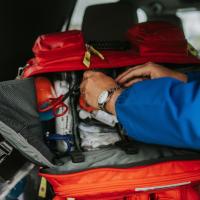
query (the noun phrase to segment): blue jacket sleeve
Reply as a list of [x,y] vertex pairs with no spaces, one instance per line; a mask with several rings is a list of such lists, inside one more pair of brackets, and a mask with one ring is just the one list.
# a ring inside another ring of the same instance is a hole
[[159,78],[161,79],[148,80],[140,82],[123,91],[121,95],[118,98],[116,104],[116,111],[118,120],[123,126],[129,136],[137,140],[149,143],[168,145],[176,147],[200,149],[200,82],[196,81],[193,81],[186,83],[170,78]]
[[196,80],[200,81],[200,72],[199,71],[197,72],[192,72],[186,73],[186,74],[188,78],[188,82],[194,81],[198,81]]

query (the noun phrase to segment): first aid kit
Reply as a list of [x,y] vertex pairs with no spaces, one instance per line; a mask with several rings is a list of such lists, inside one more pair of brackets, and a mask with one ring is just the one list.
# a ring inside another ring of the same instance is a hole
[[[200,200],[199,186],[200,182],[200,153],[196,151],[142,143],[128,137],[116,116],[101,110],[96,110],[85,103],[80,95],[79,89],[84,71],[89,70],[101,71],[114,78],[120,73],[130,67],[150,61],[160,63],[171,63],[175,65],[200,64],[200,60],[190,53],[187,42],[181,30],[177,27],[167,23],[149,22],[136,25],[127,32],[127,48],[118,49],[112,48],[101,48],[101,41],[85,44],[81,31],[69,31],[44,35],[40,36],[36,41],[33,50],[35,57],[28,61],[19,80],[0,82],[0,112],[0,134],[9,144],[20,152],[32,162],[40,166],[40,175],[43,181],[47,180],[53,188],[55,195],[54,200],[168,200]],[[45,194],[42,193],[41,198],[45,199]]]

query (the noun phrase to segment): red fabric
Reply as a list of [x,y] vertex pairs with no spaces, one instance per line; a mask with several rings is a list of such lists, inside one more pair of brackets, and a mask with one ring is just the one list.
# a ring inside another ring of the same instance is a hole
[[128,30],[127,36],[132,43],[133,44],[138,44],[142,42],[149,41],[168,41],[172,43],[171,41],[175,41],[180,42],[183,40],[185,40],[184,34],[180,29],[180,28],[176,26],[166,22],[148,22],[146,23],[140,23]]
[[[127,36],[132,45],[131,49],[127,51],[104,51],[100,52],[105,56],[105,60],[101,60],[100,58],[94,55],[91,58],[91,65],[89,69],[100,68],[105,68],[122,67],[141,64],[149,61],[159,63],[189,64],[199,64],[200,60],[190,54],[187,48],[187,42],[182,31],[177,27],[168,23],[149,22],[136,25],[128,31]],[[75,71],[76,70],[87,70],[88,68],[83,64],[83,60],[86,49],[82,33],[79,31],[68,31],[66,32],[49,34],[40,36],[36,41],[33,50],[35,57],[28,62],[28,67],[24,69],[23,77],[29,77],[38,74],[50,72]]]
[[[187,186],[185,187],[179,187],[174,189],[170,189],[162,191],[160,191],[144,192],[136,193],[132,194],[124,192],[125,193],[118,193],[102,194],[98,196],[93,197],[89,196],[74,198],[69,199],[70,200],[115,200],[152,200],[150,199],[157,200],[199,200],[200,198],[199,193],[191,186]],[[60,197],[56,196],[53,200],[69,200],[65,197]]]
[[47,61],[60,59],[66,56],[71,57],[79,55],[79,52],[85,51],[85,47],[83,37],[81,32],[79,31],[69,31],[67,32],[62,32],[51,34],[43,35],[39,37],[36,41],[34,46],[33,47],[33,51],[35,55],[37,62],[45,62]]
[[[149,41],[144,43],[143,43],[139,45],[139,47],[140,55],[145,56],[154,54],[157,55],[162,52],[164,56],[168,54],[175,55],[173,54],[180,55],[186,55],[187,57],[187,43],[186,41],[182,42],[179,44],[175,45],[171,45],[171,44],[166,42],[160,43],[155,42],[157,41]],[[159,48],[159,53],[158,51]]]
[[158,53],[162,52],[162,57],[167,56],[169,55],[167,54],[176,55],[183,55],[187,56],[188,52],[187,51],[187,42],[183,33],[179,28],[174,25],[167,23],[153,22],[149,22],[147,23],[142,23],[132,28],[128,31],[127,35],[133,46],[134,46],[139,49],[140,55],[143,56],[154,55],[158,55]]

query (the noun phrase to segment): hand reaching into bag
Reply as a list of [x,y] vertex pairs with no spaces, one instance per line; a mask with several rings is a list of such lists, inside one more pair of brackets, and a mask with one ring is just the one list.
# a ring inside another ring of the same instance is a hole
[[[112,78],[108,76],[103,73],[100,72],[86,71],[83,76],[83,80],[80,87],[80,91],[83,98],[86,102],[89,105],[93,107],[98,109],[98,99],[100,95],[103,91],[108,90],[112,88],[114,88],[118,86],[116,82]],[[119,90],[115,91],[108,103],[106,105],[106,110],[111,113],[114,114],[115,114],[115,102],[117,98],[120,94],[122,90],[121,89],[117,89]]]
[[185,74],[172,70],[169,69],[157,64],[150,62],[149,62],[142,65],[139,65],[131,68],[126,71],[118,76],[115,80],[121,85],[124,87],[128,87],[137,82],[142,81],[146,79],[152,79],[165,77],[169,77],[177,79],[184,82],[187,82],[187,77]]
[[[175,71],[171,70],[160,65],[154,63],[148,62],[148,63],[141,65],[136,66],[128,70],[121,74],[114,80],[110,77],[104,74],[105,73],[89,71],[85,72],[83,76],[83,80],[81,84],[81,94],[87,104],[93,107],[98,109],[98,99],[100,95],[103,91],[108,90],[112,88],[117,87],[117,83],[123,87],[128,87],[140,81],[142,81],[146,79],[152,79],[166,77],[171,77],[179,80],[185,82],[187,82],[187,77],[185,74]],[[115,91],[111,98],[106,105],[106,110],[111,113],[115,115],[115,103],[117,99],[117,97],[121,94],[122,90],[123,89],[118,89],[120,90]]]

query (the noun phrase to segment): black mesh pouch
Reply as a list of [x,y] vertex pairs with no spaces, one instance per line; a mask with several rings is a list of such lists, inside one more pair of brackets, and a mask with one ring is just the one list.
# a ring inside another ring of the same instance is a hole
[[[44,141],[41,123],[39,120],[39,116],[37,110],[35,91],[34,82],[34,78],[28,78],[30,79],[5,81],[0,83],[0,122],[2,122],[12,129],[29,144],[35,148],[39,152],[49,161],[52,162],[53,154],[46,145]],[[21,144],[17,141],[13,141],[11,145],[15,144],[15,147]],[[22,153],[25,155],[29,153],[29,151]],[[29,160],[32,156],[28,156]],[[0,128],[0,135],[2,131]]]

